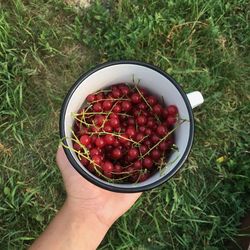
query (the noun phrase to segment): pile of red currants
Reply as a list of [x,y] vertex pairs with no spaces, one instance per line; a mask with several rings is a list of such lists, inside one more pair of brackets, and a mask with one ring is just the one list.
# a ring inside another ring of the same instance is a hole
[[174,144],[174,131],[178,125],[178,108],[174,105],[167,106],[154,95],[147,90],[137,85],[117,84],[109,87],[110,88],[100,90],[92,94],[88,95],[82,109],[78,113],[73,115],[75,120],[72,138],[73,142],[73,149],[84,167],[98,177],[110,182],[121,183],[136,183],[144,181],[164,166]]

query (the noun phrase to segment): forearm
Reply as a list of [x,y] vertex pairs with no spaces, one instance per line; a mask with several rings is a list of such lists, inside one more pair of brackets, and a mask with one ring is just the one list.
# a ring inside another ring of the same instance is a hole
[[72,208],[72,207],[67,200],[54,219],[52,221],[47,228],[37,240],[33,244],[30,248],[30,250],[55,250],[72,249],[70,250],[79,249],[96,249],[104,237],[108,230],[109,226],[102,224],[97,217],[93,215],[87,211],[78,211],[77,208]]

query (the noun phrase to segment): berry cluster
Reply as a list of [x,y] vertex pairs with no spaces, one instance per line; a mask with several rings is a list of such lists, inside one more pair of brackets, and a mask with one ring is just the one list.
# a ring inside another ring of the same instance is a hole
[[73,148],[84,167],[97,176],[107,181],[129,183],[141,182],[147,179],[158,169],[164,165],[174,143],[173,131],[177,128],[178,108],[174,105],[167,106],[159,101],[156,97],[147,90],[136,85],[117,84],[105,89],[101,90],[87,96],[84,106],[78,113],[74,115],[75,121],[73,135]]

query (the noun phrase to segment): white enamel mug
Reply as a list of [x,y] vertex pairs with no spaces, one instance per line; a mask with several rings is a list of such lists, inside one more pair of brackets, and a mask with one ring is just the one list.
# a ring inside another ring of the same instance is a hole
[[71,131],[74,121],[72,117],[72,112],[77,113],[88,95],[96,91],[118,83],[126,83],[133,84],[140,81],[140,86],[144,87],[156,95],[163,98],[167,105],[172,104],[178,106],[179,116],[183,119],[189,120],[180,125],[175,131],[175,143],[179,150],[173,152],[161,172],[157,172],[144,182],[131,184],[117,184],[108,182],[100,179],[90,172],[82,165],[74,152],[64,147],[64,150],[68,159],[74,168],[85,178],[94,184],[100,187],[111,191],[128,193],[131,192],[140,192],[154,188],[164,183],[176,173],[180,169],[187,158],[192,146],[194,134],[194,121],[192,109],[204,102],[203,98],[201,93],[197,91],[186,94],[175,80],[167,74],[158,68],[152,65],[143,62],[122,60],[105,63],[98,66],[82,75],[73,85],[65,97],[62,107],[60,117],[60,135],[65,145],[72,149]]

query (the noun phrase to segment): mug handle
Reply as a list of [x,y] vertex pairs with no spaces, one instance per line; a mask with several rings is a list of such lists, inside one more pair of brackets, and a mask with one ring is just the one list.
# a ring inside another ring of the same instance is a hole
[[194,108],[200,105],[204,102],[204,99],[201,93],[202,92],[196,91],[190,93],[188,93],[187,96],[191,105],[192,108]]

